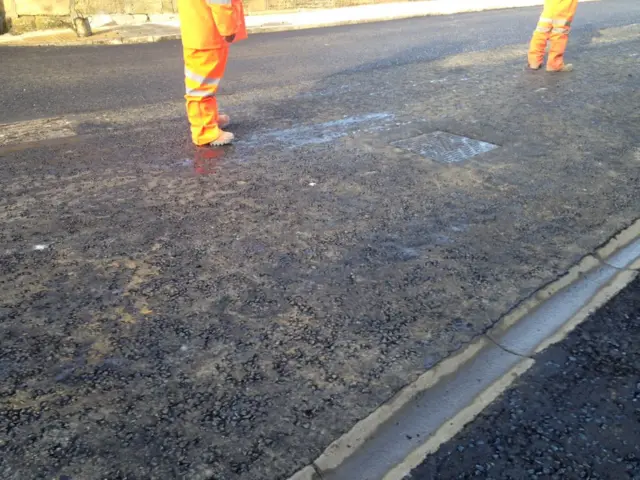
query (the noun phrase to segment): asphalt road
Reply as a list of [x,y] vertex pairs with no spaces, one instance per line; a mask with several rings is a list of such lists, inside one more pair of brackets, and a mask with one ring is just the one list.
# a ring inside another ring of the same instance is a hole
[[[569,56],[580,68],[570,75],[530,75],[521,71],[527,42],[540,10],[529,9],[422,19],[321,30],[256,36],[235,48],[220,100],[234,121],[235,146],[224,149],[195,149],[189,141],[183,103],[182,67],[177,43],[115,47],[0,49],[0,121],[26,121],[0,131],[0,190],[0,478],[18,480],[66,475],[72,478],[172,478],[240,480],[283,479],[317,457],[328,444],[435,363],[486,330],[508,311],[633,221],[638,216],[640,171],[640,75],[638,26],[640,5],[634,0],[581,3]],[[438,130],[490,143],[497,148],[454,164],[421,155],[422,148],[443,148],[433,138]],[[27,120],[63,115],[57,122],[33,123]]]
[[435,454],[428,457],[410,476],[410,480],[463,479],[510,480],[528,479],[571,480],[575,479],[622,480],[636,480],[640,478],[640,280],[635,280],[612,301],[590,317],[563,341],[538,355],[535,364],[519,381]]
[[[296,87],[313,85],[333,76],[365,71],[373,75],[408,64],[423,64],[462,52],[485,51],[508,45],[527,42],[539,15],[539,8],[520,9],[416,19],[324,29],[256,35],[234,47],[227,75],[221,89],[222,95],[229,94],[240,104],[254,103],[256,99],[273,101],[296,91]],[[160,44],[85,48],[0,48],[1,67],[0,123],[75,113],[115,109],[181,100],[183,93],[181,51],[178,41]],[[640,22],[640,10],[635,0],[602,0],[597,2],[581,4],[573,28],[572,45],[588,43],[599,29]]]

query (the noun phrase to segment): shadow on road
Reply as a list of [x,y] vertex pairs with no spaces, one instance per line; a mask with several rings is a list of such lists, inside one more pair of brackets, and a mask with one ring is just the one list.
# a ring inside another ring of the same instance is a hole
[[[134,128],[96,122],[81,144],[16,152],[0,159],[0,184],[6,195],[1,212],[2,276],[2,406],[11,422],[4,461],[12,470],[2,478],[31,478],[64,474],[76,478],[115,478],[121,476],[246,479],[283,478],[317,457],[324,447],[429,367],[491,326],[499,317],[637,216],[638,81],[637,40],[600,46],[574,45],[571,54],[583,68],[570,76],[528,75],[522,71],[522,45],[495,52],[464,52],[448,58],[421,57],[392,67],[392,59],[326,77],[311,90],[274,102],[259,103],[238,116],[238,138],[249,137],[269,125],[278,130],[382,111],[395,116],[392,121],[358,127],[325,143],[298,143],[295,148],[237,144],[218,159],[217,174],[196,176],[184,118],[139,121]],[[459,164],[443,165],[390,145],[392,138],[440,130],[489,141],[501,148]],[[109,126],[117,127],[109,136],[90,134]]]

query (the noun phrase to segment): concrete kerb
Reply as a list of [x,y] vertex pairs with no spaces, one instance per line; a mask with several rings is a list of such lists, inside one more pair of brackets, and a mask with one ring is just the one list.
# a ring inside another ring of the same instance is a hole
[[[348,480],[365,476],[370,479],[401,480],[427,456],[456,434],[534,364],[536,354],[563,339],[592,313],[605,304],[640,274],[640,218],[583,259],[560,278],[544,287],[510,311],[487,332],[465,347],[427,371],[326,448],[314,462],[298,472],[288,480]],[[408,441],[399,433],[408,425],[414,427],[412,433],[423,427],[420,440]],[[382,465],[370,467],[372,459]],[[389,454],[379,455],[386,449],[393,451]],[[353,476],[356,471],[362,476]]]
[[596,251],[597,257],[603,262],[620,269],[640,270],[640,261],[637,260],[640,255],[640,240],[639,236],[640,228],[640,218],[632,225],[615,236],[612,240]]
[[[62,44],[55,42],[43,42],[36,45],[24,45],[24,47],[41,47],[45,46],[49,47],[62,46],[85,46],[108,45],[120,45],[137,44],[154,43],[163,41],[180,40],[181,36],[180,34],[170,34],[165,35],[154,35],[148,36],[126,37],[111,39],[94,39],[90,41],[80,41],[66,42]],[[15,46],[17,44],[11,44]]]
[[304,468],[292,476],[287,480],[318,480],[321,478],[316,470],[313,465],[311,465]]
[[[435,16],[538,6],[543,4],[543,0],[485,0],[481,2],[469,0],[458,0],[454,2],[447,0],[429,0],[431,1],[377,4],[318,11],[304,11],[291,14],[272,14],[249,16],[247,28],[249,34],[270,33],[371,23],[420,17]],[[52,42],[44,39],[40,42],[30,42],[23,46],[82,45],[115,45],[157,42],[167,40],[175,40],[180,38],[180,33],[159,33],[155,35],[147,35],[105,39],[91,37],[76,41]],[[0,42],[0,44],[20,45],[21,38],[13,38]],[[252,17],[264,19],[260,25],[250,25]],[[155,22],[144,24],[152,26]],[[318,16],[326,19],[317,20]],[[171,24],[176,28],[179,26]]]
[[[117,39],[105,40],[102,44],[115,45],[131,44],[150,43],[154,43],[162,41],[180,40],[181,36],[180,34],[166,34],[164,35],[157,35],[145,36],[133,37]],[[99,44],[98,42],[93,44]]]

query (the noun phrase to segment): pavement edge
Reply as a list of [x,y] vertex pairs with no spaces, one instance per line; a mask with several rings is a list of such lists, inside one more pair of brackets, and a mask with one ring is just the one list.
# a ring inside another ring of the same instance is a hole
[[[491,381],[489,386],[481,385],[470,403],[440,424],[438,428],[427,434],[421,444],[388,470],[382,480],[402,480],[429,454],[434,452],[469,423],[535,363],[534,356],[551,345],[562,340],[592,313],[604,305],[640,275],[640,218],[617,233],[593,252],[586,255],[563,276],[541,288],[502,317],[493,327],[470,343],[425,372],[415,381],[405,387],[347,432],[329,445],[317,459],[287,480],[304,480],[341,479],[340,468],[373,438],[384,434],[384,426],[390,422],[420,395],[428,394],[435,387],[448,387],[465,370],[478,367],[476,360],[489,348],[498,348],[521,359],[516,363],[507,365],[499,377]],[[543,313],[543,308],[553,301],[567,304],[567,297],[578,299],[579,305],[547,326],[543,337],[533,339],[534,345],[528,345],[523,353],[510,349],[508,335],[514,332],[519,334],[536,327],[534,315]]]
[[[302,24],[286,23],[269,24],[247,27],[248,34],[261,34],[335,27],[382,22],[424,17],[441,16],[489,11],[508,10],[519,8],[528,8],[537,6],[542,3],[532,3],[509,5],[503,4],[497,5],[461,6],[460,8],[440,11],[400,13],[361,18],[336,20]],[[69,41],[63,43],[44,40],[37,43],[21,44],[19,39],[1,42],[0,45],[14,46],[33,47],[107,45],[125,45],[130,44],[153,43],[164,41],[181,40],[181,33],[147,35],[105,39],[95,38],[88,38],[83,40]]]
[[313,24],[288,24],[270,25],[247,27],[248,34],[270,33],[335,27],[374,23],[425,17],[429,17],[453,15],[468,13],[475,13],[487,11],[509,10],[519,8],[528,8],[538,6],[537,4],[529,5],[523,5],[505,6],[507,5],[491,6],[465,7],[453,11],[431,12],[420,12],[400,14],[392,14],[383,16],[358,19],[351,19],[330,21]]

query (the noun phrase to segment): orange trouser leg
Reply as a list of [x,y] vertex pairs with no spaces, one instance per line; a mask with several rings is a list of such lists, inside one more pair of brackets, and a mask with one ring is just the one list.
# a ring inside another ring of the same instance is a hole
[[552,20],[543,16],[540,18],[536,29],[531,40],[528,55],[528,62],[531,67],[537,68],[543,64],[546,47],[552,31]]
[[187,115],[191,126],[192,141],[197,145],[205,145],[215,140],[222,134],[218,124],[218,112],[216,94],[219,84],[224,74],[228,56],[229,48],[225,46],[220,48],[204,50],[184,49],[186,96],[185,94]]
[[528,59],[531,66],[535,67],[539,66],[543,63],[547,42],[550,42],[549,57],[547,63],[547,69],[552,70],[560,70],[564,65],[564,53],[567,46],[570,27],[577,8],[578,0],[545,0],[544,8],[537,27],[532,39],[530,46]]
[[552,31],[550,37],[550,46],[547,64],[547,70],[560,70],[564,65],[564,55],[568,42],[570,29],[571,19],[554,19]]

